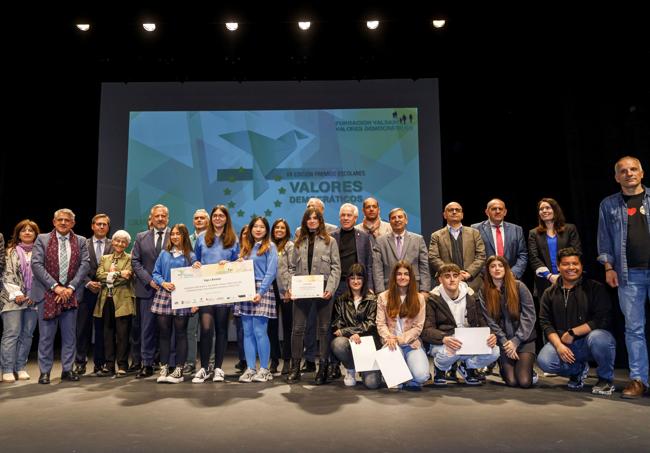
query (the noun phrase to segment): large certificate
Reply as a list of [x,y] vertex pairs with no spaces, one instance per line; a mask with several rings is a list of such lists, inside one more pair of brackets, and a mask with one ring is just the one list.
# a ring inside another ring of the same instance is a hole
[[188,267],[171,269],[171,282],[175,285],[175,289],[172,293],[172,308],[174,309],[249,301],[255,297],[255,284],[253,260],[229,262],[222,265],[218,264],[204,265],[198,269]]
[[291,282],[291,296],[293,299],[316,298],[322,298],[324,291],[324,275],[307,275],[297,276],[293,275]]

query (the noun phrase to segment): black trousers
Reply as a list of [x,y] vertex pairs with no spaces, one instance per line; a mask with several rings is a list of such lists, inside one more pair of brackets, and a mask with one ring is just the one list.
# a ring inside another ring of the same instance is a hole
[[115,317],[115,308],[113,299],[109,297],[104,304],[102,316],[103,324],[104,346],[105,364],[109,369],[114,370],[116,360],[118,368],[126,371],[128,367],[129,337],[131,328],[132,316]]
[[319,348],[320,360],[329,360],[330,349],[329,334],[331,328],[331,318],[333,303],[332,299],[328,300],[320,298],[315,298],[311,299],[300,299],[292,302],[293,308],[293,322],[291,348],[292,359],[301,359],[303,354],[303,344],[306,326],[310,309],[315,309],[317,317],[317,333],[319,344]]

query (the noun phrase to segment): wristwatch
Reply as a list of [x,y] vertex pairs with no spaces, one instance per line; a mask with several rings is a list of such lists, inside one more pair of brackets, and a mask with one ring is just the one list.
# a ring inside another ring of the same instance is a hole
[[577,336],[574,332],[572,328],[567,331],[567,332],[571,337],[576,338]]

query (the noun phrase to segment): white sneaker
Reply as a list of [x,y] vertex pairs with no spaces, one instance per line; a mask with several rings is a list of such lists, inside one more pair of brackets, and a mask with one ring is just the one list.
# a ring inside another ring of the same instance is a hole
[[224,371],[220,368],[216,368],[214,371],[213,382],[223,382],[225,379],[225,375]]
[[9,383],[13,383],[16,381],[15,377],[13,373],[4,373],[2,376],[2,381],[5,382]]
[[264,368],[260,368],[260,369],[252,378],[253,381],[258,382],[263,382],[272,381],[273,379],[273,375],[268,369]]
[[167,377],[169,374],[169,369],[168,365],[162,365],[160,369],[159,376],[157,379],[157,383],[166,383],[167,381]]
[[345,386],[355,386],[356,384],[356,378],[355,373],[356,375],[355,369],[346,369],[347,373],[345,377],[344,378],[344,382]]
[[192,380],[192,383],[203,383],[209,378],[211,373],[210,373],[204,368],[200,368],[198,372],[197,372]]
[[252,382],[253,377],[258,373],[255,369],[247,368],[244,372],[239,378],[239,382],[244,382],[248,383]]
[[18,370],[18,380],[28,380],[30,379],[30,375],[24,370],[20,370],[19,372]]
[[183,376],[183,368],[181,367],[176,367],[172,373],[167,376],[166,381],[166,382],[174,384],[182,383],[184,379]]

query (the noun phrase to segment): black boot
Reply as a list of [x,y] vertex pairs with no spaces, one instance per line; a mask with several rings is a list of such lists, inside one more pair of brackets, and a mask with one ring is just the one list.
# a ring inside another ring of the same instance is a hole
[[339,362],[334,362],[329,364],[328,379],[329,381],[333,381],[338,379],[342,377],[342,375],[340,367]]
[[291,363],[289,373],[286,379],[287,383],[291,384],[300,381],[301,377],[300,368],[300,360],[298,359],[291,359]]
[[272,359],[270,365],[269,370],[271,373],[272,374],[276,374],[278,371],[279,360],[277,359]]
[[315,377],[315,384],[318,385],[322,385],[327,383],[327,380],[329,368],[329,363],[326,361],[320,361],[319,363],[319,367],[317,373]]
[[286,360],[283,360],[283,366],[281,370],[281,374],[284,375],[285,375],[289,374],[290,370],[290,362],[288,359],[284,359]]

